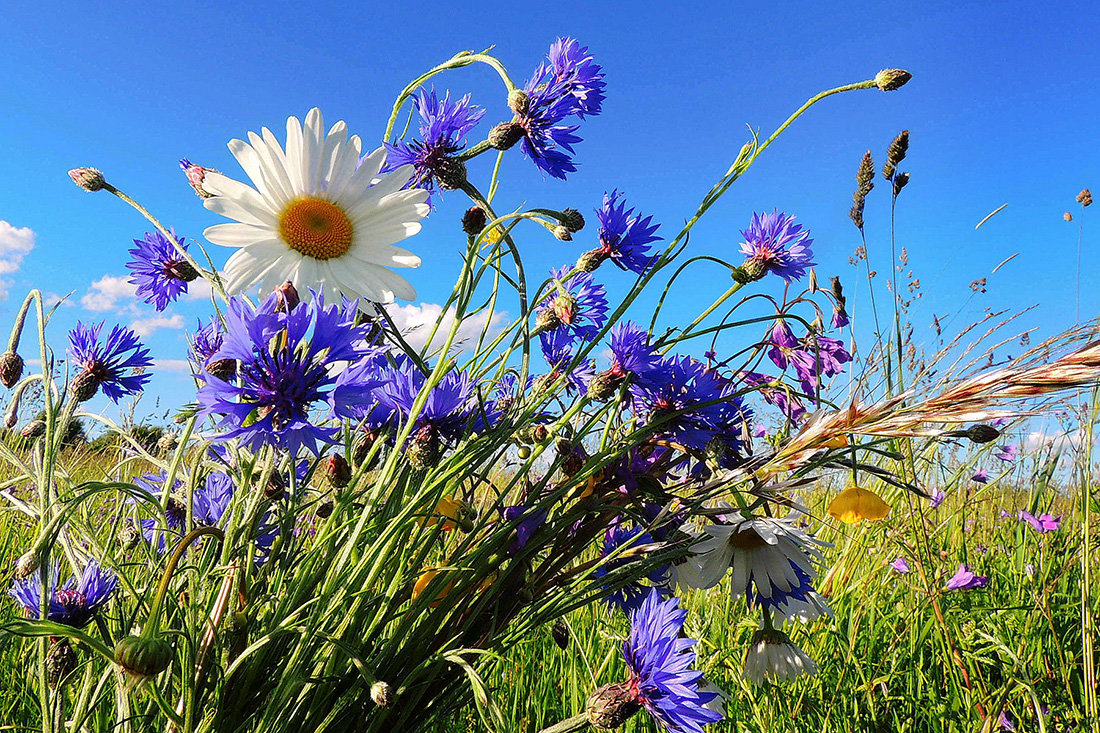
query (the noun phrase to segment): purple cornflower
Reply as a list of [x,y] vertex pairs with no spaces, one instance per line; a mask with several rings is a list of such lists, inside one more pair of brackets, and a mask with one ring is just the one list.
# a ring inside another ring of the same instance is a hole
[[1016,444],[1006,444],[1008,445],[999,446],[994,454],[994,457],[1004,462],[1013,462],[1019,457],[1019,446]]
[[302,301],[288,312],[280,308],[280,292],[274,292],[255,311],[243,297],[230,300],[222,346],[210,358],[214,360],[233,359],[240,363],[236,380],[231,383],[207,371],[199,375],[206,382],[196,394],[202,415],[221,415],[219,427],[226,431],[215,437],[216,441],[239,438],[254,451],[266,444],[278,445],[295,455],[303,446],[318,455],[318,441],[333,443],[338,439],[339,427],[323,428],[310,422],[310,410],[319,405],[327,405],[336,413],[347,409],[345,402],[380,383],[364,373],[357,373],[358,381],[351,383],[344,379],[342,391],[334,390],[338,379],[332,368],[377,354],[366,342],[370,327],[354,325],[354,307],[325,306],[322,297],[314,293],[309,302]]
[[890,566],[893,571],[899,574],[907,574],[911,572],[911,570],[906,558],[899,556],[892,562]]
[[1060,526],[1061,515],[1054,517],[1048,513],[1043,513],[1037,517],[1024,510],[1020,510],[1017,516],[1019,521],[1028,523],[1035,531],[1042,533],[1047,533],[1057,531]]
[[[135,259],[127,264],[132,274],[128,282],[137,286],[136,295],[143,298],[146,303],[153,304],[157,311],[162,311],[173,301],[187,291],[187,283],[198,278],[198,272],[180,253],[175,245],[159,231],[146,233],[144,239],[133,240],[136,247],[128,252]],[[173,230],[172,235],[181,249],[186,250],[187,246],[182,237],[176,237]]]
[[642,275],[657,257],[649,253],[649,245],[662,239],[656,233],[660,224],[652,224],[652,216],[643,217],[636,214],[634,208],[627,208],[625,201],[621,200],[619,192],[605,193],[602,208],[595,210],[600,226],[598,237],[600,246],[589,254],[599,262],[609,259],[620,268]]
[[663,361],[649,342],[649,334],[632,321],[623,321],[610,329],[610,350],[612,354],[612,365],[608,373],[621,380],[629,378],[632,386],[640,388],[655,388],[669,381],[663,371]]
[[599,114],[605,86],[601,67],[594,63],[586,47],[581,47],[574,39],[558,39],[551,48],[548,60],[540,65],[525,86],[526,102],[516,113],[512,124],[522,131],[522,151],[541,170],[553,177],[565,180],[567,174],[578,170],[571,157],[575,152],[573,146],[582,140],[576,133],[578,125],[561,124],[569,117],[575,115],[582,120],[587,115]]
[[419,127],[420,140],[392,144],[386,143],[387,159],[384,171],[391,171],[403,165],[413,165],[415,172],[407,187],[432,190],[437,181],[442,189],[454,188],[456,181],[455,173],[460,171],[465,165],[453,157],[465,146],[465,138],[483,117],[486,111],[470,104],[470,94],[452,102],[448,93],[440,99],[434,90],[422,90],[411,98],[421,119]]
[[930,500],[931,508],[934,509],[938,508],[946,498],[946,493],[942,490],[938,488],[932,489]]
[[118,325],[114,326],[103,343],[98,342],[104,322],[90,326],[79,322],[69,334],[70,346],[68,351],[74,362],[81,370],[69,386],[78,402],[90,399],[101,387],[104,394],[117,404],[122,397],[139,393],[151,377],[149,373],[138,372],[153,365],[153,360],[132,330]]
[[679,608],[679,598],[663,600],[659,591],[653,588],[631,618],[631,634],[624,644],[623,653],[631,676],[626,687],[633,693],[635,702],[641,705],[660,726],[671,733],[703,733],[704,725],[722,720],[723,714],[705,707],[717,697],[717,693],[700,691],[701,672],[694,670],[695,654],[689,650],[698,642],[681,635],[687,612]]
[[755,212],[749,227],[741,232],[746,241],[741,244],[741,252],[748,257],[742,268],[754,280],[760,279],[769,272],[773,272],[788,283],[806,276],[806,269],[817,264],[812,261],[813,253],[810,248],[813,241],[800,225],[794,223],[794,217],[774,210],[771,214]]
[[989,479],[989,475],[987,471],[981,468],[972,475],[971,480],[977,483],[983,484],[987,484]]
[[715,372],[708,370],[704,364],[688,357],[681,356],[663,359],[661,369],[667,381],[658,387],[644,387],[635,399],[635,408],[642,417],[643,424],[654,424],[662,434],[689,448],[703,449],[718,430],[728,408],[717,400],[729,395],[726,384]]
[[548,514],[547,509],[535,510],[533,506],[515,505],[501,509],[502,521],[507,522],[515,522],[519,520],[515,528],[515,536],[509,546],[508,553],[513,556],[523,550],[533,535],[546,521]]
[[605,288],[594,282],[591,273],[581,272],[566,277],[574,269],[571,264],[550,271],[553,281],[547,296],[536,306],[537,320],[541,332],[563,329],[573,339],[588,340],[594,338],[606,321],[608,304]]
[[750,386],[758,388],[756,391],[763,397],[766,402],[775,406],[792,422],[797,422],[806,414],[807,410],[798,392],[774,377],[754,372],[746,372],[742,374],[743,381]]
[[[574,359],[573,346],[573,340],[567,330],[559,328],[539,334],[542,352],[545,359],[550,368],[549,378],[554,381],[561,375],[563,370],[567,369]],[[586,390],[588,383],[595,377],[594,362],[590,359],[585,359],[580,362],[570,371],[566,375],[566,384],[569,388],[582,392]]]
[[966,564],[960,564],[956,572],[947,582],[945,588],[948,590],[966,590],[984,588],[989,585],[989,578],[986,576],[979,576],[974,574]]
[[[58,584],[60,576],[59,568],[55,565],[49,572],[49,608],[47,620],[80,629],[92,620],[94,613],[107,602],[118,585],[118,579],[111,571],[102,569],[95,559],[89,559],[80,577],[72,576],[59,589]],[[29,576],[15,582],[9,593],[23,608],[29,618],[38,618],[40,611],[42,594],[41,573],[35,572]]]
[[[640,528],[628,529],[619,522],[606,529],[602,550],[602,557],[606,557],[617,550],[622,550],[613,560],[602,564],[595,570],[595,577],[602,579],[617,570],[639,561],[637,548],[655,543],[655,539]],[[604,589],[611,591],[603,600],[611,606],[617,608],[628,614],[635,612],[642,604],[651,588],[666,596],[671,595],[671,577],[669,565],[663,565],[654,569],[645,576],[649,584],[642,583],[640,579],[631,581],[612,590],[612,584],[604,585]]]

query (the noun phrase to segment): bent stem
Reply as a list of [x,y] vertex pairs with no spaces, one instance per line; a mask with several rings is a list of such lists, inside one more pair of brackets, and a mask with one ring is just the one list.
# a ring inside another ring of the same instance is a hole
[[571,733],[588,729],[590,725],[586,713],[582,713],[543,729],[540,733]]
[[159,630],[159,613],[168,589],[173,574],[186,549],[196,540],[206,535],[214,536],[220,541],[224,541],[224,533],[218,528],[205,526],[196,528],[183,537],[170,558],[163,573],[159,587],[151,605],[147,621],[142,633],[143,638],[150,639],[154,637]]

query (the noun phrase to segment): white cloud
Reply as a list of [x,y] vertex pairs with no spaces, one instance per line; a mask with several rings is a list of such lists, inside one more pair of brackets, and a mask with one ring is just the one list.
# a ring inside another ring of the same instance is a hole
[[[433,348],[441,348],[455,322],[456,310],[452,305],[444,315],[441,304],[422,303],[418,305],[404,305],[387,307],[387,312],[410,346],[420,352],[428,341],[435,323],[443,317],[432,341]],[[506,314],[502,312],[494,313],[490,321],[488,312],[483,310],[473,316],[463,319],[458,328],[454,343],[458,350],[475,347],[478,339],[487,322],[489,327],[485,343],[491,342],[500,331],[502,322]]]
[[212,295],[212,287],[209,282],[204,278],[200,277],[187,284],[188,288],[185,298],[187,300],[200,300],[209,301]]
[[189,360],[177,359],[154,359],[154,370],[161,372],[187,374],[191,374],[191,368]]
[[[16,273],[20,269],[22,261],[27,254],[32,251],[35,245],[36,235],[34,231],[28,227],[16,227],[5,220],[0,220],[0,275],[10,275]],[[11,284],[10,280],[0,278],[0,300],[8,298]]]
[[1081,428],[1070,432],[1049,433],[1043,430],[1036,430],[1029,433],[1021,442],[1021,452],[1027,454],[1046,448],[1051,448],[1056,452],[1064,452],[1068,450],[1076,450],[1080,448],[1086,436]]
[[157,330],[162,328],[177,329],[182,329],[184,326],[184,316],[177,314],[170,315],[164,314],[135,320],[130,324],[130,328],[140,337],[147,337],[153,334]]
[[75,302],[71,299],[72,291],[64,296],[53,292],[45,292],[43,295],[43,303],[46,308],[50,308],[60,303],[62,307],[75,307]]
[[89,290],[81,299],[81,304],[85,309],[96,312],[105,312],[119,309],[118,300],[122,298],[134,298],[136,291],[136,286],[128,282],[127,276],[119,276],[105,275],[101,278],[93,282]]

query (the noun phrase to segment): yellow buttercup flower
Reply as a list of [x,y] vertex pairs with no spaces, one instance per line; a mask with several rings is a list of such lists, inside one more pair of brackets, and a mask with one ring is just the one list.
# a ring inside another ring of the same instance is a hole
[[855,523],[863,520],[872,521],[878,521],[884,519],[890,511],[890,507],[875,492],[852,485],[847,488],[832,500],[828,508],[828,513],[833,517],[844,523]]
[[432,515],[417,520],[423,526],[434,526],[442,521],[442,530],[451,531],[460,526],[466,527],[469,523],[468,516],[470,512],[466,503],[449,496],[444,496],[439,501]]

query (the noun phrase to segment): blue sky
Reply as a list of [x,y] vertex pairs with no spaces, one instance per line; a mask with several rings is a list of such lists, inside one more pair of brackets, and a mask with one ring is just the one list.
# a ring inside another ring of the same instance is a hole
[[[500,208],[521,204],[592,211],[605,190],[617,188],[672,236],[736,155],[752,126],[767,134],[810,95],[825,88],[869,78],[882,67],[907,67],[915,79],[899,93],[868,91],[834,97],[813,110],[777,142],[694,231],[691,252],[732,257],[752,211],[776,207],[794,214],[813,232],[821,279],[839,273],[853,291],[859,282],[847,260],[860,241],[847,216],[858,159],[870,148],[880,165],[889,141],[904,127],[913,133],[904,169],[913,174],[896,213],[898,245],[906,247],[925,296],[914,307],[915,341],[930,341],[932,314],[966,324],[986,311],[1039,305],[1019,322],[1046,337],[1074,319],[1078,222],[1086,223],[1080,313],[1092,318],[1100,305],[1096,284],[1095,208],[1082,215],[1073,198],[1082,187],[1100,188],[1096,47],[1100,21],[1088,5],[986,4],[669,3],[439,4],[328,3],[200,4],[112,3],[108,14],[98,4],[8,2],[0,38],[4,64],[0,201],[0,314],[11,317],[29,287],[72,296],[51,327],[54,348],[64,351],[65,331],[81,317],[136,324],[163,363],[139,412],[155,414],[190,398],[190,380],[174,369],[185,356],[186,330],[209,309],[202,301],[182,302],[162,315],[124,295],[126,250],[148,227],[116,198],[82,192],[64,174],[71,167],[91,164],[189,238],[221,219],[203,209],[175,165],[181,156],[243,178],[224,143],[266,124],[281,135],[286,117],[320,106],[329,122],[342,118],[367,141],[379,140],[395,96],[408,80],[459,50],[491,46],[522,84],[555,37],[570,34],[589,46],[607,73],[608,97],[601,116],[584,121],[578,171],[567,183],[543,178],[517,154],[506,158]],[[461,197],[450,194],[408,246],[425,260],[411,277],[425,305],[443,301],[456,274]],[[483,66],[437,78],[437,88],[466,93],[489,110],[480,132],[507,116],[499,81]],[[533,229],[523,240],[532,272],[572,261],[595,237],[592,225],[572,243],[560,243]],[[880,178],[866,215],[872,264],[884,274],[888,269],[889,196]],[[676,293],[667,326],[700,311],[729,281],[714,269]],[[975,232],[975,223],[1005,202],[1008,207]],[[987,276],[988,293],[972,294],[968,283]],[[613,273],[606,278],[613,294],[629,281]],[[1018,251],[1020,255],[992,275],[993,267]],[[210,247],[221,263],[229,252]]]

